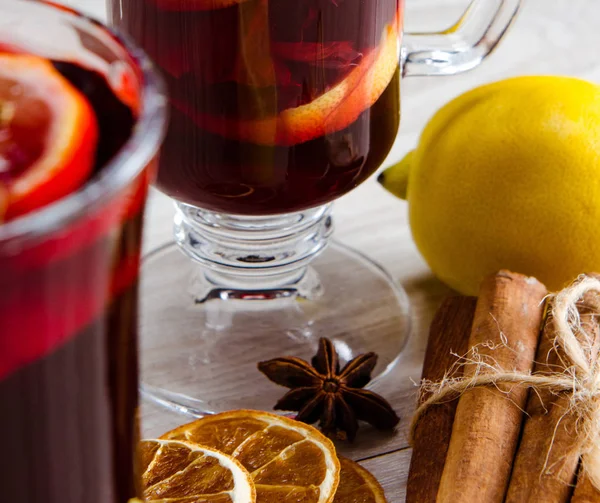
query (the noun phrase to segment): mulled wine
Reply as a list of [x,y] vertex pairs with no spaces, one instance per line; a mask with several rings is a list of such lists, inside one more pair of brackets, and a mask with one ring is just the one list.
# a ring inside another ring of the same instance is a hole
[[109,10],[113,24],[129,32],[162,69],[168,83],[171,105],[171,119],[158,173],[158,188],[179,201],[210,210],[246,215],[266,215],[297,211],[327,203],[359,185],[381,165],[395,140],[399,123],[399,85],[398,50],[404,1],[398,0],[112,0]]
[[[1,501],[26,503],[125,503],[140,494],[135,471],[138,435],[137,289],[142,214],[147,188],[147,170],[142,172],[104,208],[71,218],[66,225],[21,245],[19,240],[0,241],[0,429],[4,436],[3,459],[0,470]],[[99,180],[106,165],[130,139],[136,118],[132,108],[117,97],[103,75],[69,62],[53,61],[0,51],[0,112],[0,186],[8,194],[5,212],[0,211],[0,226],[16,224],[19,217],[34,218],[20,210],[34,203],[42,212],[46,201],[80,174],[85,157],[92,151],[93,165],[80,186]],[[51,165],[42,158],[49,147],[38,138],[61,138],[60,129],[71,119],[62,116],[57,127],[56,114],[66,113],[65,99],[56,69],[80,94],[73,103],[88,103],[95,117],[93,132],[75,146],[69,142],[63,150],[54,150]],[[51,100],[33,99],[15,106],[10,97],[25,95],[23,89],[42,89],[48,79],[54,87]],[[34,185],[28,169],[48,177],[43,184]],[[46,134],[28,138],[24,131],[33,125]],[[32,191],[28,197],[18,195],[25,184]],[[69,159],[60,165],[57,154]],[[92,138],[98,138],[94,148],[90,147]],[[70,148],[78,154],[71,159]]]

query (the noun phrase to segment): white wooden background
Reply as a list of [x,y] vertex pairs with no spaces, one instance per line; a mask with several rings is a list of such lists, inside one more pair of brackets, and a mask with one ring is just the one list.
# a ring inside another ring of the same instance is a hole
[[[430,272],[416,250],[407,225],[407,206],[386,193],[373,178],[337,202],[335,211],[338,240],[355,247],[381,263],[408,291],[413,305],[415,330],[398,370],[382,392],[392,399],[402,416],[401,428],[393,438],[369,432],[360,438],[355,446],[343,449],[347,455],[359,460],[375,474],[384,486],[390,503],[403,502],[410,451],[406,439],[406,430],[414,406],[415,390],[413,380],[419,379],[428,326],[439,301],[449,291]],[[456,77],[407,79],[403,84],[401,132],[385,165],[395,162],[416,144],[420,131],[434,112],[450,99],[477,85],[511,76],[525,74],[561,74],[577,76],[600,83],[600,0],[524,0],[524,6],[520,16],[506,40],[483,66],[470,73]],[[407,0],[406,29],[415,31],[443,29],[456,20],[469,2],[465,0]],[[170,240],[173,210],[170,201],[160,193],[153,193],[147,216],[145,247],[146,251]],[[145,404],[143,408],[144,435],[156,435],[181,422],[181,418]],[[104,0],[64,0],[70,5],[104,20]]]

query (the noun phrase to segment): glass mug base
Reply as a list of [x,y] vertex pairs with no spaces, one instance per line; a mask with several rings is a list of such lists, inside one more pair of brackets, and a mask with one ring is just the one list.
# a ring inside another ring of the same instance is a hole
[[410,332],[409,302],[405,292],[379,265],[352,249],[333,242],[296,276],[296,280],[276,288],[255,290],[227,288],[222,288],[204,274],[205,268],[185,256],[174,243],[152,252],[143,262],[141,297],[141,370],[143,394],[147,399],[181,413],[197,416],[240,408],[270,410],[287,390],[271,382],[257,370],[257,362],[286,355],[295,356],[308,360],[316,353],[319,337],[328,337],[333,341],[343,363],[365,352],[375,351],[379,356],[371,385],[382,379],[396,364]]

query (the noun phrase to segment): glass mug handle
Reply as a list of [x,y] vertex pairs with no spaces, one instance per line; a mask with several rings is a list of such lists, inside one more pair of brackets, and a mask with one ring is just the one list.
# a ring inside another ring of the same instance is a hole
[[470,70],[478,66],[495,48],[515,18],[521,4],[521,0],[473,0],[464,14],[456,24],[447,30],[436,33],[405,33],[402,51],[403,76],[429,76],[452,75]]

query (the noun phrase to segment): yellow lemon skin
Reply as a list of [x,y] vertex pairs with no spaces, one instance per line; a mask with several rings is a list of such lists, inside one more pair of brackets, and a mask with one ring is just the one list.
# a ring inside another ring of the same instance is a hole
[[381,181],[385,187],[388,178],[392,192],[405,193],[409,204],[410,225],[417,246],[433,271],[439,278],[462,294],[476,295],[483,277],[504,268],[536,277],[554,291],[584,272],[600,271],[600,86],[576,78],[549,76],[533,76],[509,79],[475,89],[451,101],[433,117],[423,132],[418,146],[406,160],[384,172]]

